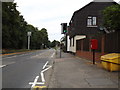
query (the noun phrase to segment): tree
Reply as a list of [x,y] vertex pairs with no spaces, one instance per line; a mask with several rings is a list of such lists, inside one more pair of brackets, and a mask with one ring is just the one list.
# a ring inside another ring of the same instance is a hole
[[119,26],[120,28],[120,5],[116,4],[118,5],[113,5],[108,7],[103,10],[103,13],[104,25],[109,31],[115,30],[116,31],[120,30]]
[[14,48],[15,49],[19,49],[26,48],[27,41],[26,40],[26,29],[27,23],[24,19],[22,15],[20,15],[20,12],[15,8],[17,7],[16,3],[12,2],[3,2],[2,5],[2,40],[3,38],[2,43],[3,48],[10,49]]
[[2,7],[2,48],[5,49],[23,49],[27,48],[27,32],[30,31],[32,32],[31,38],[31,42],[30,47],[32,49],[40,49],[43,44],[44,46],[44,48],[49,47],[50,41],[49,43],[47,29],[43,28],[40,30],[32,25],[28,24],[20,13],[16,8],[17,7],[16,3],[12,2],[3,2],[2,5],[3,9]]
[[49,47],[48,44],[49,43],[48,36],[47,29],[43,28],[40,30],[40,32],[42,36],[42,41],[41,41],[43,45],[44,43],[44,49],[45,47]]
[[3,26],[2,30],[3,40],[4,38],[3,43],[3,47],[7,48],[5,47],[13,48],[11,47],[17,48],[18,47],[18,43],[19,39],[20,31],[18,28],[18,27],[20,24],[19,17],[19,13],[20,15],[19,11],[16,10],[16,3],[10,2],[4,3],[6,2],[2,3],[3,10],[2,11],[2,28]]
[[57,44],[59,47],[60,42],[56,40],[55,40],[51,43],[51,47],[55,47]]

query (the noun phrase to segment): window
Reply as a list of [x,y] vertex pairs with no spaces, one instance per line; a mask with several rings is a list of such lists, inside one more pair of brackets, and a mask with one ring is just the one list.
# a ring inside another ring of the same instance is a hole
[[96,27],[97,26],[96,21],[97,23],[96,17],[88,16],[87,21],[87,27]]
[[88,17],[87,25],[90,26],[92,25],[92,17]]
[[93,25],[96,25],[96,17],[93,17]]

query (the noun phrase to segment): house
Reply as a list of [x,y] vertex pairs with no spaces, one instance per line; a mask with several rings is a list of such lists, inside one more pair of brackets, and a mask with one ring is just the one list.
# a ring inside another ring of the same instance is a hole
[[[69,23],[69,26],[67,36],[67,51],[83,57],[90,59],[92,59],[92,51],[90,47],[90,40],[93,39],[97,39],[98,41],[98,49],[96,51],[97,53],[95,54],[99,56],[95,58],[98,59],[100,59],[100,56],[106,53],[113,52],[117,51],[118,49],[118,45],[117,47],[118,42],[115,40],[118,39],[118,33],[111,34],[107,35],[107,33],[109,33],[106,29],[103,31],[101,31],[102,26],[103,27],[102,10],[109,6],[116,4],[118,4],[112,0],[95,0],[78,10],[74,12],[74,13]],[[110,44],[110,40],[114,41],[113,42],[112,44],[111,42],[111,46],[109,46]]]

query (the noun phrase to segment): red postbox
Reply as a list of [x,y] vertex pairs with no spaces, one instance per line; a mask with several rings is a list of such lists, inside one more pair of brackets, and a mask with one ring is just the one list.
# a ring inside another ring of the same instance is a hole
[[95,49],[93,50],[98,49],[98,40],[96,39],[92,39],[90,40],[91,42],[91,49]]

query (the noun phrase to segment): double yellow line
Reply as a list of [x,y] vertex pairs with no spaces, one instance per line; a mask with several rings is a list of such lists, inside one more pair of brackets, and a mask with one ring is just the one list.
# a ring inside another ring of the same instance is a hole
[[44,89],[48,87],[45,86],[34,86],[32,90],[42,90],[44,87]]

